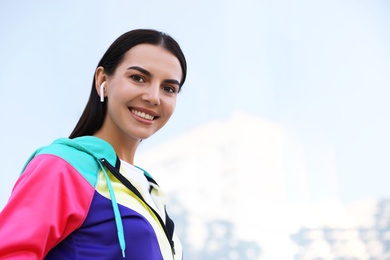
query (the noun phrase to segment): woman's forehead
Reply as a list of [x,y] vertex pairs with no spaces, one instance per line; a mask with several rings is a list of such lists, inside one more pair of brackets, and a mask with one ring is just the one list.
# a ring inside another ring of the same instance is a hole
[[144,44],[139,44],[130,49],[126,52],[122,61],[120,65],[122,69],[126,69],[132,66],[137,66],[142,67],[147,70],[153,70],[169,72],[179,78],[181,78],[182,71],[180,63],[177,57],[173,54],[160,45]]

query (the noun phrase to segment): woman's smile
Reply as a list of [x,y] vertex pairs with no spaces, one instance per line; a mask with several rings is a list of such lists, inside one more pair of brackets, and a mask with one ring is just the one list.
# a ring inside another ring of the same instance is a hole
[[151,111],[145,109],[137,108],[129,108],[129,109],[136,120],[142,123],[147,124],[153,124],[155,120],[156,120],[160,117],[157,114]]

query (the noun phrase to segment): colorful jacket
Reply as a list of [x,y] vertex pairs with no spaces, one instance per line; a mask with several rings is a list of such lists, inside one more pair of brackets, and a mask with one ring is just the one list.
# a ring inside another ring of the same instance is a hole
[[166,215],[161,217],[147,204],[134,186],[120,174],[120,161],[111,145],[101,139],[91,136],[86,136],[73,139],[62,138],[55,141],[50,145],[39,149],[31,156],[16,183],[8,202],[0,214],[0,259],[133,259],[137,260],[172,259],[182,259],[182,251],[180,243],[174,233],[174,225],[165,211],[164,195],[157,184],[148,173],[143,171],[151,186],[150,192],[157,206]]

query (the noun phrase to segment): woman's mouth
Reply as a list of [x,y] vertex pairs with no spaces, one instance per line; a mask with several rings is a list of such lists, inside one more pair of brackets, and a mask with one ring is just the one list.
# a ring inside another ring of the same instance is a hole
[[158,117],[156,117],[151,115],[144,112],[139,111],[132,108],[131,111],[134,114],[142,118],[147,120],[151,120],[151,121],[155,119],[156,118]]

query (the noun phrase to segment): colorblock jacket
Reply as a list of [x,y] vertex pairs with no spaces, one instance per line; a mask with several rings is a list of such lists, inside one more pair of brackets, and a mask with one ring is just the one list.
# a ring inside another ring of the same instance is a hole
[[165,196],[151,176],[143,171],[150,184],[150,193],[160,213],[159,214],[145,202],[137,189],[120,172],[120,161],[111,145],[101,139],[91,136],[86,136],[73,139],[62,138],[55,141],[50,145],[39,149],[30,157],[17,181],[7,204],[0,214],[0,259],[131,259],[137,260],[172,259],[182,259],[182,248],[174,232],[174,224],[165,211]]

